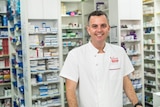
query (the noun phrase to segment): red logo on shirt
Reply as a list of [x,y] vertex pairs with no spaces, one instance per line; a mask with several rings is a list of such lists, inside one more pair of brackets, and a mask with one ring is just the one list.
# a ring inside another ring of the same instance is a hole
[[117,57],[110,57],[111,61],[114,63],[118,62],[119,61]]

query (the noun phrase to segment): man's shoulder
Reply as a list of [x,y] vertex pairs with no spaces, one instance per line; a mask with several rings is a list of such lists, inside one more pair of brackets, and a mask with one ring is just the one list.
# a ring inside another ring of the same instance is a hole
[[107,43],[106,42],[107,46],[108,46],[112,49],[120,50],[124,50],[125,49],[121,47],[121,46],[113,44]]

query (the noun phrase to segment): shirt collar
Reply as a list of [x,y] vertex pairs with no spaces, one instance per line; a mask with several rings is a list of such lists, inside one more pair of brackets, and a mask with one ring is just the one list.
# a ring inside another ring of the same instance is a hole
[[[89,42],[88,45],[89,43],[89,47],[90,51],[94,54],[97,54],[99,50],[93,46],[93,45],[90,40]],[[106,42],[104,49],[103,50],[106,54],[107,50],[108,42],[107,44]]]

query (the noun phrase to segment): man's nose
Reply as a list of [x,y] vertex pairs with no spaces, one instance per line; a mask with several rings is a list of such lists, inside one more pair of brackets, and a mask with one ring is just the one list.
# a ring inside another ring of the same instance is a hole
[[101,25],[100,27],[99,25],[97,28],[97,31],[101,31],[102,29]]

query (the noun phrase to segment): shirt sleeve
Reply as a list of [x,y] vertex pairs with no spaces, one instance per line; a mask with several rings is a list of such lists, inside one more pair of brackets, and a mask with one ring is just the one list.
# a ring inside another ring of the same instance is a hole
[[126,52],[124,50],[123,53],[124,59],[123,57],[124,61],[124,65],[123,63],[124,69],[123,77],[124,76],[125,76],[129,74],[134,71],[134,68],[131,62],[131,58],[130,60]]
[[77,55],[75,50],[73,50],[69,52],[67,56],[63,66],[61,70],[60,75],[61,77],[66,78],[72,80],[76,82],[78,82],[78,76],[79,78],[78,73],[78,60],[76,56]]

